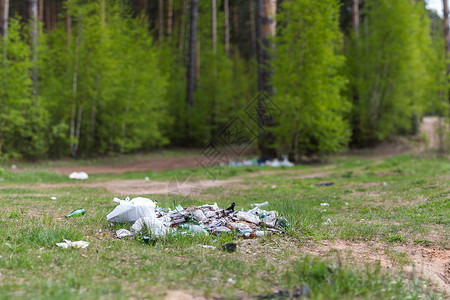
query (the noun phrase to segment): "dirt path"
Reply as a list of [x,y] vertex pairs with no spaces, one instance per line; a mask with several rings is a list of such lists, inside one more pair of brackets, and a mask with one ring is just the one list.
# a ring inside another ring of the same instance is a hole
[[450,249],[435,249],[414,245],[408,245],[388,246],[382,243],[374,242],[355,242],[340,240],[334,241],[323,241],[311,244],[302,248],[302,252],[318,256],[327,257],[339,255],[340,259],[348,259],[362,264],[367,263],[373,263],[379,261],[382,267],[389,268],[393,268],[401,266],[400,258],[402,254],[406,254],[408,260],[403,268],[406,272],[425,279],[429,280],[448,295],[450,295]]

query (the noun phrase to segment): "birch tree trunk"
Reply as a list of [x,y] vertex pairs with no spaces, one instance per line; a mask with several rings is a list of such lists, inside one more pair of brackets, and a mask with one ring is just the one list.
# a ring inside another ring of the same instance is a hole
[[215,55],[217,51],[217,41],[216,43],[217,35],[217,17],[216,0],[211,0],[211,22],[212,44],[213,54]]
[[194,105],[194,101],[193,96],[195,88],[195,78],[196,56],[196,50],[197,40],[196,35],[198,12],[198,0],[192,0],[191,5],[191,18],[190,25],[189,48],[189,57],[187,71],[187,84],[186,101],[191,107]]
[[229,55],[230,49],[230,43],[229,24],[229,0],[224,0],[224,6],[225,24],[225,29],[224,27],[225,33],[225,50],[227,55]]
[[37,101],[38,93],[38,70],[37,51],[38,45],[37,41],[38,29],[38,0],[30,0],[30,12],[31,26],[32,58],[33,64],[32,77],[33,89],[32,93],[34,101]]
[[1,35],[6,41],[8,33],[9,15],[9,0],[3,0],[3,3],[0,18],[1,21],[0,24]]

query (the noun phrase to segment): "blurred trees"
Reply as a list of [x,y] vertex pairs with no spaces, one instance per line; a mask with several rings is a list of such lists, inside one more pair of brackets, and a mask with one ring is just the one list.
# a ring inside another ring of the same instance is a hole
[[[161,0],[157,1],[139,0],[47,0],[17,1],[0,0],[0,157],[14,157],[83,156],[149,150],[166,145],[203,147],[210,141],[218,142],[218,133],[237,117],[256,132],[259,126],[245,113],[247,105],[256,97],[258,90],[273,92],[271,99],[281,111],[261,135],[260,150],[272,149],[270,155],[285,153],[295,158],[341,151],[348,146],[361,147],[375,144],[395,135],[413,133],[422,114],[449,115],[447,60],[442,20],[435,14],[426,10],[424,2],[417,0],[323,0],[244,0]],[[196,27],[192,15],[193,4],[198,3]],[[265,26],[270,35],[257,35],[259,26]]]

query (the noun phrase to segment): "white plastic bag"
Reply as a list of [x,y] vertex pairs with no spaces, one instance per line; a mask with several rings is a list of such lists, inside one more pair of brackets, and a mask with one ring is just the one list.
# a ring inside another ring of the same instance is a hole
[[107,215],[107,220],[111,222],[121,223],[134,222],[140,218],[155,215],[155,210],[156,204],[151,200],[147,198],[138,197],[131,200],[131,202],[128,197],[124,200],[116,198],[115,197],[113,201],[120,203],[114,210]]
[[164,236],[170,232],[171,230],[169,226],[166,226],[166,224],[157,218],[156,219],[156,214],[152,213],[154,214],[146,217],[140,218],[130,227],[131,231],[136,233],[141,232],[146,229],[151,232],[149,232],[152,236],[156,237],[160,237]]
[[55,244],[59,247],[62,247],[66,249],[70,247],[81,248],[87,248],[89,244],[88,242],[84,241],[75,241],[73,242],[69,240],[64,239],[64,241],[63,243],[59,243]]

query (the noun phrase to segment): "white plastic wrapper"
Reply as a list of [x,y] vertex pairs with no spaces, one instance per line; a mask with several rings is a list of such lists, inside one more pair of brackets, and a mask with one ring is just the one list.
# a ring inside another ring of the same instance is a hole
[[84,241],[75,241],[73,242],[69,240],[64,239],[64,241],[63,243],[59,243],[55,244],[59,247],[62,247],[66,249],[69,248],[73,247],[76,248],[87,248],[89,244],[88,242]]
[[243,220],[251,223],[258,224],[260,223],[260,219],[257,215],[250,213],[245,212],[243,211],[239,211],[236,215],[236,216],[239,220]]
[[69,175],[70,180],[71,179],[81,180],[85,180],[88,179],[88,174],[85,172],[74,172]]
[[122,238],[132,236],[134,236],[134,233],[126,229],[120,229],[116,231],[116,235],[118,238]]
[[153,211],[153,215],[145,216],[147,217],[140,218],[130,227],[131,231],[136,233],[141,232],[145,230],[148,230],[151,235],[152,236],[157,237],[161,237],[171,232],[170,224],[166,224],[157,218],[155,213]]

